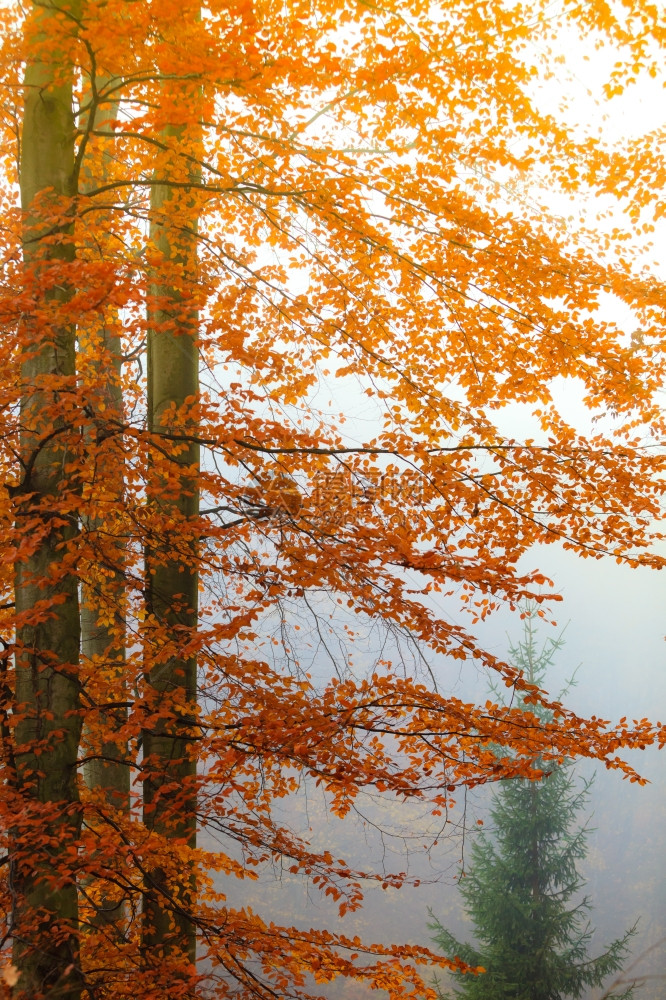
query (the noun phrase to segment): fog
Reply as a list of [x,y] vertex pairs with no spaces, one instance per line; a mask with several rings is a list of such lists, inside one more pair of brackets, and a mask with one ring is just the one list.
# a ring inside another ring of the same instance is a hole
[[[487,786],[460,798],[445,824],[430,817],[425,807],[380,797],[360,796],[356,811],[343,821],[329,815],[321,792],[305,787],[301,798],[285,805],[284,817],[317,848],[327,849],[353,866],[367,865],[377,871],[407,871],[422,883],[416,888],[388,889],[367,885],[364,908],[339,920],[336,905],[320,897],[314,886],[277,868],[265,868],[258,883],[224,884],[230,905],[249,905],[276,923],[341,930],[370,942],[430,944],[428,908],[462,941],[471,937],[471,925],[463,913],[456,882],[468,858],[477,820],[486,818],[492,789]],[[564,700],[568,709],[614,721],[620,718],[660,720],[666,716],[665,626],[666,578],[663,573],[617,565],[611,560],[582,559],[554,545],[531,551],[522,568],[539,569],[551,577],[563,601],[550,603],[540,634],[543,639],[564,633],[565,643],[546,682],[546,689],[556,696],[575,671],[576,683]],[[666,825],[666,785],[663,755],[650,748],[627,759],[649,782],[643,786],[623,780],[620,773],[583,762],[576,767],[581,780],[594,776],[588,809],[580,814],[581,823],[589,818],[588,856],[579,866],[592,907],[591,922],[596,929],[592,950],[594,955],[638,921],[626,975],[637,980],[636,1000],[662,1000],[666,995],[666,866],[663,862]],[[606,75],[597,64],[609,54],[585,52],[587,72],[579,58],[572,58],[551,86],[554,113],[567,93],[570,112],[586,122],[599,111],[594,98]],[[655,125],[654,114],[662,118],[663,102],[648,79],[626,95],[604,123],[604,131],[616,140]],[[487,698],[489,678],[476,663],[438,659],[431,664],[440,691],[464,698]],[[519,615],[502,609],[472,629],[486,649],[503,658],[523,634]],[[363,440],[376,417],[366,399],[349,404],[338,382],[333,392],[337,408],[355,415],[345,429],[351,439]],[[563,389],[571,398],[561,400],[573,423],[585,432],[591,419],[570,382]],[[525,437],[527,414],[509,408],[500,415],[506,434]],[[319,989],[330,1000],[365,996],[359,984],[339,982]],[[434,611],[471,629],[471,621],[452,598]],[[654,256],[664,257],[664,226],[655,236]],[[586,995],[583,1000],[599,1000],[604,992],[599,989]],[[565,202],[554,211],[574,212]]]
[[[455,882],[468,858],[477,819],[486,819],[491,789],[487,786],[461,797],[445,822],[429,815],[426,807],[379,796],[360,796],[355,811],[344,822],[329,815],[321,792],[305,785],[302,796],[284,806],[284,819],[316,848],[327,849],[353,866],[367,866],[376,871],[405,871],[422,882],[417,888],[389,889],[368,885],[362,909],[339,920],[336,905],[320,897],[315,886],[276,867],[263,869],[258,883],[224,883],[230,905],[250,905],[266,918],[288,926],[325,927],[376,942],[430,944],[428,908],[462,941],[471,938],[471,927],[462,910]],[[564,630],[565,641],[547,678],[546,688],[556,696],[576,671],[576,685],[566,694],[565,704],[577,712],[616,721],[619,717],[660,719],[666,715],[663,621],[666,581],[662,573],[621,567],[607,560],[582,560],[553,546],[531,554],[531,562],[551,576],[563,598],[539,628],[539,638],[556,637]],[[666,994],[666,872],[663,859],[666,824],[666,783],[663,778],[663,758],[655,749],[631,755],[631,763],[649,782],[645,787],[622,780],[621,774],[583,762],[576,767],[581,779],[595,775],[588,808],[579,815],[581,823],[589,819],[588,856],[579,866],[593,910],[594,953],[639,921],[626,974],[641,980],[635,1000],[661,1000]],[[472,662],[462,664],[441,659],[431,664],[441,690],[464,698],[488,696],[488,676]],[[523,635],[519,614],[500,611],[475,630],[488,649],[502,657]],[[358,984],[339,982],[320,989],[331,1000],[365,995]],[[453,603],[439,611],[460,616]],[[603,991],[587,993],[585,1000],[597,1000]],[[206,836],[202,846],[212,846]]]

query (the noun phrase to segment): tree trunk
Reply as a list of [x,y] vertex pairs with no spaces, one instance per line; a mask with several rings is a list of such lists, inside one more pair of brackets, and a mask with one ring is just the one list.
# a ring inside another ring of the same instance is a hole
[[[192,525],[198,514],[199,445],[168,440],[174,414],[179,435],[197,430],[188,414],[198,394],[197,314],[195,292],[197,265],[196,212],[192,190],[163,183],[152,188],[150,241],[155,260],[149,298],[148,351],[148,429],[154,441],[161,438],[159,450],[152,448],[149,491],[152,520],[146,556],[146,667],[148,722],[143,736],[144,798],[144,821],[165,861],[148,872],[143,908],[144,960],[152,966],[160,962],[194,972],[196,929],[188,916],[196,892],[192,867],[178,850],[178,843],[194,848],[196,836],[196,763],[191,751],[196,715],[196,657],[183,650],[197,627],[198,601],[197,543]],[[159,164],[156,180],[173,176],[172,169],[196,182],[198,176],[182,153],[186,147],[191,153],[191,130],[178,125],[164,127],[160,139],[175,153]],[[182,99],[192,98],[191,87]]]
[[[80,994],[76,860],[81,818],[76,773],[81,724],[78,669],[80,632],[77,578],[67,559],[77,536],[78,491],[66,466],[74,457],[76,434],[62,415],[63,400],[75,390],[75,333],[59,313],[70,294],[63,271],[74,258],[69,212],[75,189],[74,126],[72,111],[73,67],[60,40],[66,30],[56,8],[35,4],[28,26],[36,31],[25,71],[25,95],[20,172],[21,204],[26,213],[23,243],[25,282],[36,303],[23,327],[22,388],[20,448],[24,479],[17,491],[19,528],[27,546],[16,568],[16,608],[19,624],[16,637],[15,740],[17,819],[11,834],[11,864],[13,960],[20,972],[17,994],[34,1000],[48,995],[49,1000],[78,1000]],[[63,3],[62,8],[75,15],[74,4]],[[61,863],[70,854],[69,872]],[[56,853],[58,880],[53,880]]]
[[[126,600],[125,565],[125,543],[117,528],[123,499],[125,470],[122,443],[116,431],[124,421],[122,387],[122,342],[117,308],[103,307],[95,313],[100,321],[80,338],[80,363],[94,422],[87,427],[88,451],[94,458],[90,477],[91,511],[83,523],[93,553],[81,591],[82,669],[87,680],[89,714],[83,726],[84,762],[83,773],[86,786],[103,809],[128,817],[130,804],[130,772],[127,741],[121,734],[128,720],[125,633]],[[119,937],[124,933],[128,913],[116,887],[97,887],[92,883],[87,894],[97,908],[91,919],[93,925],[116,926]],[[99,138],[90,135],[81,171],[81,189],[89,191],[109,180],[112,174],[113,159],[109,147],[99,146]],[[91,107],[83,124],[89,131],[104,131],[111,139],[113,132],[107,123],[117,117],[118,101]],[[111,519],[97,515],[95,490],[102,488],[103,509],[111,509]],[[103,94],[110,79],[98,75],[95,82],[95,95]],[[112,232],[112,218],[104,223]],[[111,710],[104,710],[104,703],[115,705]],[[105,236],[96,234],[96,244]]]

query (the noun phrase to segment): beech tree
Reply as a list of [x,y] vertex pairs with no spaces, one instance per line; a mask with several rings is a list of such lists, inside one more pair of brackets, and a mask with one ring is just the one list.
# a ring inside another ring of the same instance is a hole
[[[69,426],[62,404],[75,389],[75,326],[67,315],[75,251],[69,211],[76,188],[76,167],[72,113],[73,63],[53,26],[57,15],[53,9],[36,7],[32,24],[35,52],[26,64],[20,179],[21,202],[25,210],[22,246],[26,295],[39,298],[39,307],[21,318],[21,341],[11,382],[27,388],[20,393],[20,407],[8,445],[14,452],[23,477],[12,489],[14,514],[24,540],[15,565],[15,592],[12,737],[5,714],[5,765],[11,769],[6,788],[4,830],[9,830],[11,913],[16,964],[21,968],[24,995],[76,996],[79,982],[78,907],[76,880],[67,870],[78,850],[81,816],[76,770],[82,720],[78,672],[80,636],[78,578],[72,570],[69,548],[77,536],[78,484],[67,472],[67,455],[59,439]],[[53,847],[65,865],[54,872]]]
[[[106,808],[128,814],[130,800],[130,772],[127,766],[127,705],[124,559],[125,547],[123,538],[116,535],[109,537],[99,503],[91,504],[91,515],[82,521],[88,537],[95,540],[94,553],[82,578],[81,595],[81,658],[82,686],[90,696],[90,708],[101,699],[99,711],[104,712],[104,702],[110,705],[109,714],[102,725],[97,724],[96,713],[88,712],[82,735],[83,777],[91,795],[101,795]],[[121,326],[117,308],[100,308],[95,320],[79,333],[78,370],[98,369],[98,383],[102,394],[92,405],[117,420],[123,419]],[[109,149],[105,147],[104,136],[118,109],[113,105],[109,108],[91,110],[96,119],[82,122],[100,131],[100,141],[98,149],[88,148],[81,162],[81,189],[92,188],[103,181],[113,168]],[[127,916],[124,901],[113,892],[109,896],[89,881],[84,893],[93,908],[92,922],[116,927],[119,935],[123,934]],[[98,501],[113,495],[115,504],[122,503],[125,474],[123,448],[106,448],[103,481],[90,486],[97,491]],[[94,448],[98,445],[98,430],[89,425],[87,429],[89,447]],[[95,77],[94,87],[109,85],[107,79]],[[112,552],[110,560],[105,554],[110,545]]]
[[[196,840],[196,758],[189,750],[196,737],[196,656],[182,649],[182,636],[196,631],[198,606],[197,534],[189,525],[199,512],[199,448],[196,422],[184,422],[180,428],[191,436],[158,452],[151,451],[150,498],[162,523],[160,532],[149,536],[145,556],[146,584],[146,627],[148,699],[155,702],[143,730],[144,822],[148,830],[164,839],[143,898],[143,962],[164,971],[165,951],[195,962],[196,940],[191,914],[191,898],[194,888],[183,875],[183,859],[177,853],[168,865],[169,843],[176,837],[194,849]],[[193,291],[196,284],[196,204],[180,179],[185,167],[185,181],[197,182],[199,175],[192,133],[198,133],[198,85],[174,87],[165,82],[161,104],[166,116],[159,135],[162,146],[179,153],[158,166],[150,193],[150,235],[155,257],[152,267],[147,337],[147,384],[148,430],[157,438],[163,437],[162,418],[193,403],[198,395],[197,311]],[[173,100],[179,100],[194,119],[194,128],[179,119],[171,121]],[[166,789],[176,781],[175,795]]]
[[[510,194],[546,168],[553,186],[583,194],[627,162],[541,111],[530,85],[544,72],[559,23],[545,2],[386,7],[319,0],[301,4],[98,0],[56,0],[24,6],[2,5],[3,189],[0,416],[2,596],[2,828],[5,832],[4,937],[19,973],[16,998],[315,997],[318,985],[342,976],[383,989],[395,1000],[417,991],[432,999],[417,967],[439,961],[429,950],[272,923],[269,915],[227,905],[213,875],[246,879],[275,858],[337,902],[342,914],[361,905],[365,879],[400,886],[408,875],[365,870],[314,848],[277,818],[273,806],[310,780],[323,786],[332,813],[344,818],[361,792],[423,798],[443,814],[461,787],[536,772],[536,762],[593,756],[637,779],[619,752],[664,739],[659,724],[581,718],[548,699],[549,719],[496,704],[463,704],[381,656],[357,679],[353,622],[374,622],[433,669],[473,658],[520,691],[542,697],[512,668],[478,646],[472,625],[502,602],[547,601],[547,579],[521,561],[535,544],[557,542],[583,556],[661,568],[653,547],[664,484],[657,389],[663,384],[662,284],[639,270],[624,233],[591,241]],[[653,6],[637,0],[620,15],[602,3],[563,9],[560,21],[614,41],[625,77],[661,39]],[[575,378],[599,423],[593,435],[578,434],[558,405],[553,380]],[[530,414],[534,430],[520,440],[502,432],[502,410],[511,404]],[[472,615],[468,629],[432,609],[435,595],[456,595]],[[327,403],[337,385],[373,429],[366,434]],[[217,853],[197,848],[194,830],[207,827],[222,841]],[[639,339],[603,308],[609,299],[629,312]]]
[[[627,964],[633,927],[594,956],[589,955],[594,931],[590,922],[591,906],[578,866],[587,853],[587,825],[579,820],[588,798],[589,784],[579,784],[569,762],[548,766],[541,781],[516,780],[499,783],[493,796],[488,833],[485,828],[473,842],[469,866],[458,884],[463,905],[473,924],[475,941],[462,943],[436,919],[430,925],[436,945],[448,955],[458,955],[470,966],[485,969],[479,976],[454,974],[454,995],[469,1000],[561,1000],[581,997],[591,988],[600,987]],[[547,642],[539,650],[535,628],[535,610],[529,609],[522,642],[510,650],[511,660],[531,683],[544,684],[561,640]],[[632,986],[604,993],[610,999],[631,1000]]]

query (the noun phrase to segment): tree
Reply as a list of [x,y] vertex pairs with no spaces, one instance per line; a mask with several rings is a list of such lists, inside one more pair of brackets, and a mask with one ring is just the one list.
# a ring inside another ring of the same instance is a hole
[[[151,452],[150,500],[168,528],[148,539],[145,555],[147,645],[149,713],[143,730],[144,782],[144,824],[151,834],[163,837],[160,864],[151,872],[143,899],[143,961],[171,982],[186,956],[190,971],[196,959],[196,928],[189,915],[196,877],[183,878],[183,857],[177,852],[170,858],[169,842],[176,837],[193,850],[196,844],[196,760],[189,750],[195,736],[197,683],[195,654],[179,650],[181,636],[196,632],[198,609],[197,530],[190,527],[199,510],[199,449],[196,421],[184,421],[179,428],[193,436],[166,453],[160,440],[161,455]],[[149,296],[147,346],[147,381],[148,431],[157,439],[163,436],[162,418],[173,410],[181,411],[197,399],[199,359],[197,344],[198,316],[195,298],[197,259],[196,201],[188,188],[175,183],[185,169],[185,184],[199,181],[200,135],[199,85],[164,84],[160,105],[165,118],[158,135],[166,150],[178,152],[157,168],[150,196],[150,238],[155,257]],[[176,100],[186,112],[173,115]],[[186,122],[194,114],[194,127]],[[175,525],[179,539],[171,537]],[[175,956],[175,965],[166,958]]]
[[[67,474],[60,436],[68,429],[61,402],[72,394],[75,380],[75,327],[65,312],[72,295],[70,270],[75,252],[69,207],[76,188],[76,168],[72,114],[73,70],[70,54],[54,29],[56,12],[50,7],[36,7],[32,24],[35,52],[26,62],[20,181],[21,204],[25,211],[22,245],[26,294],[38,297],[41,307],[22,318],[18,376],[11,379],[21,387],[19,412],[11,442],[18,440],[18,461],[23,475],[14,492],[14,515],[20,525],[24,544],[15,565],[15,618],[12,624],[14,657],[12,740],[7,798],[11,872],[9,882],[12,895],[14,927],[31,926],[29,939],[20,932],[14,936],[14,954],[25,995],[77,996],[79,975],[78,906],[76,883],[70,859],[77,851],[82,819],[76,777],[81,721],[78,675],[80,632],[77,576],[71,569],[68,547],[77,536],[78,483]],[[61,854],[57,881],[51,873],[53,844]]]
[[[91,796],[101,795],[106,810],[128,816],[130,801],[130,772],[127,766],[127,711],[124,546],[124,538],[108,533],[106,519],[98,515],[111,494],[118,505],[124,496],[125,463],[122,447],[107,447],[104,456],[104,477],[89,485],[95,500],[90,504],[91,516],[82,520],[93,551],[81,587],[81,683],[87,694],[89,707],[82,735],[83,778]],[[88,398],[88,405],[95,411],[98,407],[114,420],[123,420],[121,319],[116,308],[101,305],[93,322],[79,332],[78,369],[93,371],[99,392]],[[93,189],[113,174],[108,123],[117,116],[118,108],[113,105],[109,108],[92,110],[95,119],[82,118],[84,126],[99,133],[96,144],[88,144],[81,165],[81,190]],[[127,922],[125,901],[111,884],[96,886],[93,879],[85,889],[85,897],[93,909],[90,921],[116,927],[120,939],[124,934]],[[88,426],[88,445],[94,450],[98,443],[99,429]],[[108,79],[97,76],[91,84],[92,89],[108,86]],[[99,726],[95,716],[106,713],[105,704],[110,704],[109,714]]]
[[[455,973],[455,995],[473,1000],[578,1000],[590,988],[599,986],[624,967],[634,927],[592,959],[588,953],[594,932],[588,919],[591,907],[576,864],[587,855],[587,826],[577,820],[588,798],[589,784],[579,785],[570,761],[544,766],[541,780],[518,779],[501,782],[494,794],[490,815],[492,830],[478,834],[472,845],[470,866],[458,884],[466,912],[472,919],[476,944],[461,943],[436,920],[432,923],[433,940],[446,955],[457,955],[469,966],[485,970],[478,976]],[[531,683],[543,684],[561,641],[548,640],[539,651],[535,626],[535,610],[528,610],[522,643],[510,650],[512,660]],[[606,995],[627,1000],[634,994],[631,987]],[[530,714],[535,710],[529,695],[520,701]]]
[[[521,691],[528,682],[477,645],[471,626],[501,602],[546,601],[544,576],[520,563],[535,543],[560,542],[583,556],[661,567],[652,547],[664,484],[662,455],[649,446],[662,427],[655,392],[663,382],[662,284],[633,267],[631,246],[594,245],[506,194],[545,164],[555,183],[581,192],[614,157],[540,112],[529,85],[543,66],[535,40],[549,46],[557,26],[546,3],[460,2],[431,12],[415,1],[398,10],[317,0],[310,6],[157,0],[2,5],[3,185],[0,416],[2,599],[2,821],[11,867],[2,891],[22,998],[172,998],[207,992],[236,998],[309,995],[336,975],[372,984],[399,1000],[420,983],[417,965],[437,960],[427,949],[368,943],[319,930],[273,926],[269,916],[226,906],[209,873],[246,878],[275,858],[349,910],[361,904],[364,878],[399,886],[408,876],[364,870],[313,848],[278,819],[274,806],[311,780],[325,787],[333,814],[344,816],[362,792],[422,797],[444,813],[458,788],[534,771],[535,762],[592,755],[635,776],[618,752],[663,738],[660,726],[585,720],[554,703],[550,720],[529,721],[518,708],[460,703],[400,669],[398,657],[476,659]],[[611,407],[616,419],[581,437],[557,408],[553,379],[578,378],[595,416]],[[395,665],[380,652],[360,681],[352,669],[355,621],[380,624],[396,647]],[[650,4],[635,1],[628,39],[602,3],[592,5],[604,31],[617,35],[628,61],[651,32],[660,40]],[[529,408],[537,430],[524,440],[507,436],[492,416],[510,403]],[[372,405],[373,428],[365,437],[324,403],[338,384],[350,412]],[[431,598],[458,592],[473,615],[469,629],[433,612]],[[625,305],[644,333],[640,345],[598,307],[609,294]],[[223,838],[217,853],[196,847],[195,825]],[[121,766],[133,777],[132,798],[114,806]],[[561,15],[589,29],[590,9]],[[491,748],[501,740],[512,754],[499,761]],[[339,656],[330,633],[340,618]],[[79,594],[85,607],[81,656]],[[195,933],[202,964],[192,963]],[[104,926],[107,909],[123,916]]]

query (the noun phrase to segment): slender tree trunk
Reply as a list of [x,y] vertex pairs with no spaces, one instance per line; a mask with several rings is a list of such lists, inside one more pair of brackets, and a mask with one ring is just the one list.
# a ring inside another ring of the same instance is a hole
[[[145,961],[152,964],[168,958],[193,972],[195,959],[195,928],[188,916],[196,890],[192,868],[178,855],[177,842],[194,847],[196,836],[196,762],[191,752],[196,718],[196,658],[184,650],[197,627],[198,601],[197,542],[192,525],[198,514],[199,447],[194,443],[175,443],[167,438],[175,425],[180,435],[196,430],[189,412],[198,395],[198,317],[195,294],[197,263],[196,209],[192,190],[160,183],[152,188],[150,242],[155,258],[149,301],[148,358],[148,424],[153,440],[162,438],[159,449],[153,449],[149,497],[153,515],[153,534],[146,551],[146,658],[147,701],[151,714],[143,736],[144,796],[144,823],[162,844],[164,863],[148,872],[143,908]],[[176,176],[197,182],[199,176],[182,152],[192,152],[192,129],[165,125],[160,139],[175,153],[159,165],[157,179]],[[182,100],[193,100],[193,88],[183,88]]]
[[[538,922],[543,911],[542,888],[541,881],[544,869],[544,860],[541,856],[540,841],[540,832],[538,827],[539,815],[539,787],[535,781],[529,783],[529,817],[531,833],[530,852],[532,911],[532,921]],[[533,928],[531,945],[533,952],[533,968],[537,981],[529,983],[529,1000],[543,1000],[543,982],[541,974],[545,943],[541,936],[542,927]],[[534,652],[534,626],[532,617],[527,617],[525,628],[525,635],[527,651],[527,679],[530,684],[536,683]]]
[[[17,649],[16,653],[15,760],[19,809],[11,838],[14,962],[20,972],[17,994],[33,999],[78,1000],[80,993],[76,851],[81,822],[76,768],[81,727],[78,669],[80,633],[77,577],[68,562],[68,546],[76,541],[78,493],[66,470],[76,445],[74,432],[61,416],[63,399],[75,390],[75,334],[71,326],[63,325],[59,310],[70,295],[62,269],[75,258],[68,213],[75,190],[74,128],[72,109],[73,68],[61,43],[63,27],[56,6],[34,4],[28,27],[37,29],[25,75],[25,95],[20,172],[21,204],[26,212],[23,245],[26,284],[36,303],[24,326],[20,452],[25,477],[17,496],[22,533],[33,541],[16,568]],[[69,876],[61,865],[68,852],[73,860]],[[61,8],[76,16],[74,4],[62,2]],[[57,854],[59,880],[52,878]]]
[[[125,635],[126,586],[124,569],[126,560],[125,543],[113,525],[118,523],[117,509],[123,502],[125,468],[122,443],[117,436],[117,428],[123,424],[122,367],[122,344],[117,309],[113,307],[99,310],[99,322],[81,336],[80,363],[86,380],[92,388],[88,393],[95,423],[87,432],[89,451],[95,458],[91,490],[102,489],[104,508],[111,509],[111,519],[93,513],[85,518],[84,527],[92,544],[93,556],[81,593],[82,666],[88,681],[88,703],[92,710],[83,728],[84,762],[83,774],[86,786],[105,810],[128,816],[130,804],[130,774],[127,740],[121,735],[128,719]],[[100,148],[99,137],[90,136],[81,171],[82,191],[91,190],[111,178],[112,158],[108,148]],[[93,884],[88,895],[98,908],[91,921],[96,925],[117,926],[118,935],[124,934],[127,917],[126,908],[116,888],[97,894]],[[100,107],[92,106],[83,125],[86,129],[113,134],[107,123],[117,117],[118,102],[106,102]],[[94,92],[101,95],[110,80],[98,76]],[[113,703],[113,710],[104,710],[103,703]],[[98,497],[90,497],[94,511]]]

